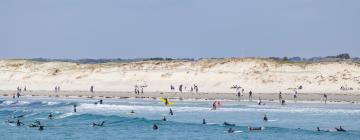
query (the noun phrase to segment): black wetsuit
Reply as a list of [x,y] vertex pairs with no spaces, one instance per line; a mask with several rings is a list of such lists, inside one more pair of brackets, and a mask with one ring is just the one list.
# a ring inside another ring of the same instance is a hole
[[226,122],[224,122],[224,125],[227,126],[235,126],[235,124],[231,124]]

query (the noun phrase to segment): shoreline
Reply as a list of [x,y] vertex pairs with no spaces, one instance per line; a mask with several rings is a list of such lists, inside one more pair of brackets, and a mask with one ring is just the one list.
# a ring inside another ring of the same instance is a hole
[[[41,96],[44,97],[74,98],[95,98],[93,99],[101,98],[105,98],[132,99],[130,98],[139,99],[157,99],[161,97],[168,98],[172,100],[201,100],[205,101],[220,100],[239,101],[239,99],[235,93],[190,93],[186,92],[182,93],[176,92],[150,92],[140,93],[140,95],[137,95],[132,92],[125,92],[103,91],[97,91],[93,92],[85,91],[63,91],[55,93],[54,91],[40,91],[28,91],[22,94],[22,96],[31,97]],[[338,93],[327,93],[328,97],[327,102],[330,104],[337,103],[341,103],[360,104],[360,94]],[[297,103],[303,103],[314,102],[319,103],[323,102],[322,98],[324,94],[314,93],[313,94],[307,93],[298,93],[297,98]],[[278,102],[278,93],[254,93],[253,95],[252,102],[258,102],[258,98],[260,97],[262,101],[271,102]],[[291,93],[282,93],[282,96],[286,103],[294,103],[293,94]],[[17,91],[9,90],[0,90],[0,96],[4,97],[8,97],[13,96],[11,95]],[[240,101],[249,101],[248,94],[249,93],[245,93],[245,95],[241,96]]]

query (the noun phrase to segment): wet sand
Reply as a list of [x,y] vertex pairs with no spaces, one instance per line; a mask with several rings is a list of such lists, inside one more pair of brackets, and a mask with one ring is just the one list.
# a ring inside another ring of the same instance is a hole
[[[161,97],[180,100],[191,100],[189,99],[198,100],[235,100],[248,101],[249,99],[248,93],[246,93],[240,98],[237,97],[235,93],[193,93],[185,92],[187,93],[173,92],[150,92],[140,93],[140,95],[137,95],[132,92],[123,92],[101,91],[90,92],[86,91],[63,91],[56,93],[53,91],[28,91],[22,94],[24,96],[40,96],[63,97],[71,97],[94,98],[153,98],[155,99]],[[350,93],[327,93],[328,97],[328,103],[334,103],[338,102],[343,103],[360,103],[360,94]],[[298,93],[297,98],[297,102],[321,102],[323,99],[323,94],[315,93],[312,94],[308,93]],[[257,102],[259,97],[260,97],[262,101],[267,101],[278,102],[278,93],[253,93],[253,101]],[[292,103],[294,102],[293,93],[282,93],[282,98],[288,102]],[[0,91],[0,96],[11,96],[16,91]]]

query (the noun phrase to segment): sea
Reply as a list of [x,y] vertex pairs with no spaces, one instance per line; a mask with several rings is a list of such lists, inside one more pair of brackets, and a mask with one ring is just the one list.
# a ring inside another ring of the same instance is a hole
[[[312,103],[287,103],[285,106],[275,102],[265,102],[265,105],[258,105],[257,102],[240,101],[220,101],[220,105],[216,110],[212,110],[212,105],[214,101],[182,100],[168,100],[174,104],[166,107],[163,102],[156,99],[131,99],[103,98],[103,104],[98,104],[98,99],[84,98],[29,97],[22,97],[18,99],[14,99],[7,97],[0,97],[0,139],[5,140],[105,140],[145,140],[237,140],[241,139],[252,140],[352,140],[360,140],[360,105],[347,103],[346,104],[334,103],[330,104]],[[41,130],[36,127],[28,127],[37,120],[45,128]],[[341,126],[347,132],[338,132],[333,128]],[[261,130],[249,131],[247,127],[252,127],[261,128]],[[23,124],[19,126],[12,122],[18,120]],[[93,126],[92,123],[99,124],[104,121],[103,126]],[[234,126],[225,126],[224,122],[236,125]],[[153,130],[154,123],[158,126],[158,130]],[[268,121],[262,121],[266,114]],[[234,130],[232,134],[228,132],[230,128]],[[75,103],[77,112],[72,109]],[[169,114],[170,107],[174,115]],[[204,118],[207,124],[202,124]],[[52,114],[52,118],[48,118],[49,114]],[[165,116],[166,121],[162,121]],[[321,131],[317,131],[318,126]],[[129,113],[133,110],[134,113]]]

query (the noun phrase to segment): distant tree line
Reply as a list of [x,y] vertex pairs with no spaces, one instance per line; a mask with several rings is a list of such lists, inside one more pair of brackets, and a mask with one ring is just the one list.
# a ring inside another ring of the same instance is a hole
[[336,60],[352,60],[359,61],[360,59],[360,58],[356,57],[355,58],[351,58],[349,54],[347,53],[344,53],[334,56],[319,57],[305,58],[297,57],[293,57],[289,58],[285,56],[285,57],[282,58],[278,57],[269,57],[269,59],[280,61],[289,61],[293,62],[310,61],[319,61]]
[[[36,58],[30,59],[30,60],[42,62],[51,62],[55,61],[64,62],[70,62],[84,64],[88,64],[109,63],[125,63],[129,62],[150,61],[192,61],[208,59],[206,58],[201,58],[197,59],[191,58],[179,58],[173,59],[175,58],[152,57],[154,58],[147,58],[127,59],[116,58],[114,59],[76,59],[78,60],[70,59],[54,59],[40,58]],[[357,57],[352,59],[348,53],[343,53],[335,56],[317,57],[308,58],[294,57],[269,57],[269,59],[280,61],[300,62],[303,61],[322,61],[343,60],[349,60],[360,61],[360,58]],[[222,58],[207,58],[209,59],[220,59]]]

